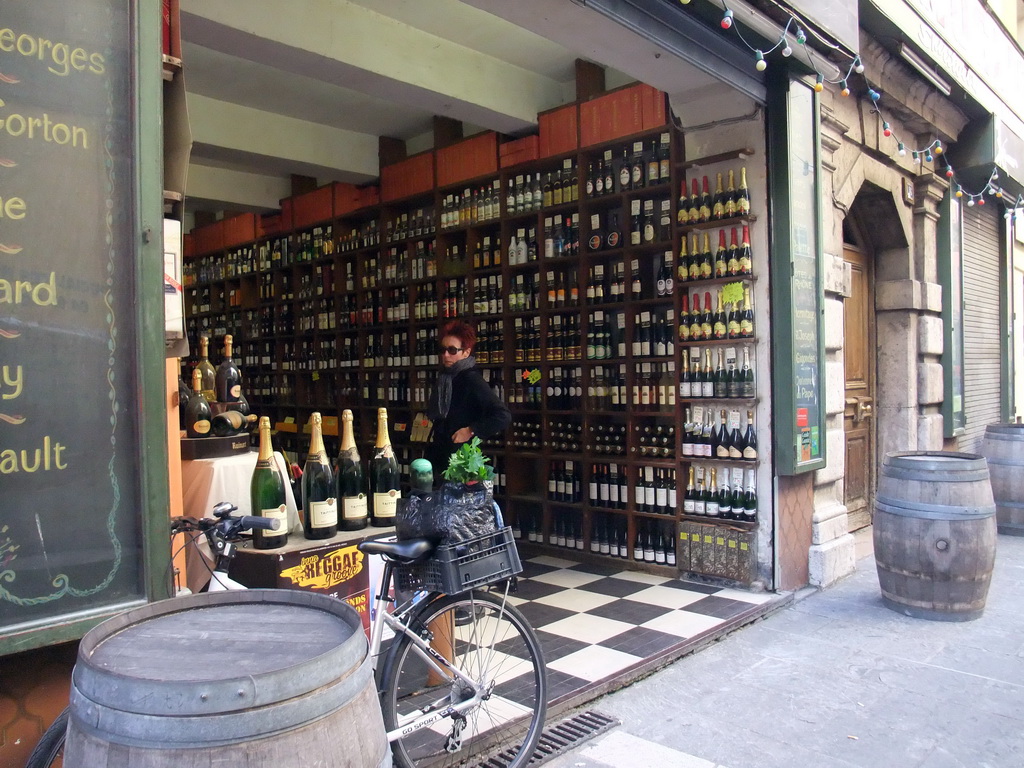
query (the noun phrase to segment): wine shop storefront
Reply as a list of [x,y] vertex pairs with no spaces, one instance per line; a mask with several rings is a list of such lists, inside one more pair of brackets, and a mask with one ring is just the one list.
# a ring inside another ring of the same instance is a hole
[[[669,642],[631,651],[637,660],[572,678],[581,658],[548,660],[565,685],[560,704],[568,707],[618,673],[634,675],[685,651],[686,642],[748,622],[803,584],[829,584],[853,567],[853,544],[827,475],[842,408],[826,400],[826,314],[817,71],[832,79],[854,59],[857,28],[832,28],[810,11],[800,57],[773,56],[767,70],[755,66],[788,27],[741,3],[727,17],[711,2],[443,3],[444,9],[495,22],[493,41],[543,38],[563,59],[562,75],[511,82],[512,69],[443,37],[444,20],[382,18],[365,3],[346,3],[351,30],[372,30],[385,58],[396,40],[428,37],[452,57],[445,64],[423,57],[423,72],[442,66],[494,73],[482,89],[450,87],[439,102],[423,95],[438,83],[409,77],[390,95],[384,64],[343,59],[334,43],[309,31],[343,28],[314,8],[302,31],[283,29],[269,5],[184,3],[170,2],[162,72],[158,20],[147,4],[97,1],[77,6],[73,21],[47,1],[15,13],[0,31],[0,69],[13,90],[6,98],[0,208],[0,396],[0,717],[2,761],[17,765],[64,702],[77,639],[102,618],[168,594],[167,517],[184,511],[176,381],[199,363],[200,336],[208,336],[214,365],[229,334],[251,412],[271,418],[275,447],[300,464],[310,442],[302,427],[321,412],[328,453],[336,456],[341,410],[354,411],[356,440],[365,459],[372,444],[377,407],[387,407],[402,475],[425,448],[416,425],[435,381],[436,330],[447,317],[467,317],[478,328],[477,364],[513,412],[506,437],[485,446],[497,469],[496,495],[528,565],[521,602],[538,629],[586,611],[621,616],[621,592],[607,588],[591,609],[567,604],[581,588],[622,574],[653,592],[630,601],[672,612],[655,618]],[[264,86],[320,94],[361,84],[367,118],[310,139],[311,115],[289,122],[228,62],[249,47],[268,56],[254,65]],[[341,139],[374,161],[346,166],[328,145]],[[730,620],[685,607],[708,597],[733,605]],[[682,579],[694,589],[682,601],[665,597]],[[516,110],[493,99],[520,88]],[[238,126],[251,123],[256,137],[248,147]]]

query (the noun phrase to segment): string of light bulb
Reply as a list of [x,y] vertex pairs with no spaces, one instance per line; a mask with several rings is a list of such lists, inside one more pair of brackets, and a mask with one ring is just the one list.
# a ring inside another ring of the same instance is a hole
[[[830,80],[814,66],[813,60],[806,50],[807,34],[804,27],[810,27],[790,10],[776,3],[776,7],[788,14],[789,18],[773,46],[767,48],[753,45],[746,40],[735,21],[735,14],[726,1],[722,0],[723,12],[719,25],[724,31],[733,30],[740,41],[753,53],[755,69],[759,72],[765,71],[768,65],[767,56],[779,49],[783,57],[790,58],[795,51],[790,42],[791,33],[799,49],[804,49],[804,61],[815,74],[814,90],[819,93],[823,91],[825,83],[840,86],[840,94],[845,97],[850,96],[849,80],[854,73],[863,75],[865,68],[859,54],[854,54],[845,74]],[[967,206],[986,205],[985,196],[994,196],[1005,205],[1004,218],[1016,218],[1019,209],[1024,209],[1024,195],[1018,195],[1011,204],[1004,189],[998,185],[998,170],[993,168],[984,186],[977,192],[969,192],[956,178],[955,171],[944,154],[944,147],[939,139],[934,139],[924,147],[909,150],[916,164],[933,163],[939,155],[945,163],[945,175],[958,199],[966,199]],[[905,143],[895,134],[880,108],[881,93],[869,85],[867,89],[867,95],[871,102],[871,111],[881,118],[883,136],[895,140],[898,156],[904,157],[908,151]],[[817,34],[812,30],[812,34],[824,44],[841,53],[848,55],[844,50]],[[692,0],[679,0],[681,5],[689,5]]]

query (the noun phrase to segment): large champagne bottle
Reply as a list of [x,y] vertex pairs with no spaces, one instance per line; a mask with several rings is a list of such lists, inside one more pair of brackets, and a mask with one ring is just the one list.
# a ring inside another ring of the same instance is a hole
[[216,400],[215,378],[216,374],[215,370],[208,357],[208,349],[209,341],[207,336],[204,335],[199,338],[199,362],[196,369],[200,371],[202,386],[201,390],[208,403]]
[[368,507],[364,484],[363,468],[354,437],[353,426],[353,415],[351,410],[345,409],[342,414],[342,440],[337,465],[337,496],[340,500],[341,508],[339,527],[345,531],[358,530],[366,527],[368,520]]
[[251,515],[279,520],[280,528],[276,531],[253,529],[253,544],[256,549],[272,549],[285,545],[288,539],[286,498],[284,481],[279,468],[274,460],[270,429],[270,421],[268,417],[259,417],[259,451],[256,465],[251,478],[250,489]]
[[379,408],[377,437],[373,455],[369,464],[369,492],[372,496],[371,525],[379,527],[394,526],[398,500],[401,496],[400,485],[400,474],[389,438],[387,408]]
[[186,420],[188,403],[192,395],[192,391],[185,382],[179,371],[178,394],[179,426],[181,430],[186,430]]
[[227,403],[237,402],[241,394],[242,377],[239,369],[232,359],[233,345],[233,336],[229,334],[224,336],[224,359],[216,369],[215,380],[216,397],[218,402]]
[[245,415],[235,410],[227,410],[213,416],[211,420],[211,432],[216,436],[229,436],[250,431],[252,426],[257,422],[258,417],[253,414]]
[[198,367],[193,372],[193,392],[186,407],[185,418],[185,426],[187,437],[192,438],[206,437],[210,432],[212,415],[210,407],[201,390],[202,382],[202,374]]
[[311,419],[311,439],[309,451],[303,470],[302,483],[302,495],[305,512],[304,519],[304,534],[307,539],[326,539],[336,535],[338,522],[335,479],[333,471],[327,457],[322,438],[322,421],[320,412],[313,412]]

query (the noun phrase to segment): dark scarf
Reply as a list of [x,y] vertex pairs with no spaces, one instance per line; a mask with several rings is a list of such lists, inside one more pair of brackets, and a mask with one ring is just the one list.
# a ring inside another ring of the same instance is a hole
[[433,421],[446,418],[451,407],[453,380],[458,374],[476,367],[476,359],[471,355],[446,368],[442,367],[437,384],[428,405],[428,417]]

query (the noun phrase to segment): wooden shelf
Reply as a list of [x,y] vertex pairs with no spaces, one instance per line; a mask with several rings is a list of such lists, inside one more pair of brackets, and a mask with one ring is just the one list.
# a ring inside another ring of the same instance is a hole
[[[509,444],[484,446],[512,486],[498,496],[507,520],[537,519],[546,531],[560,514],[580,525],[588,545],[595,520],[611,518],[625,526],[629,542],[649,525],[679,526],[680,521],[708,523],[714,520],[641,512],[632,506],[639,467],[650,467],[675,480],[681,505],[686,472],[691,464],[751,466],[749,462],[683,457],[680,450],[685,407],[691,404],[751,407],[758,399],[677,399],[673,407],[633,408],[633,390],[648,365],[655,379],[668,373],[670,363],[677,378],[688,348],[758,344],[758,338],[680,341],[672,324],[669,355],[633,356],[632,344],[640,313],[651,312],[659,322],[676,320],[685,295],[731,282],[755,283],[754,274],[675,282],[673,294],[655,296],[661,251],[676,251],[680,237],[691,231],[737,226],[757,220],[752,215],[694,225],[677,223],[674,193],[686,169],[750,156],[746,149],[693,161],[671,163],[672,179],[655,184],[510,215],[504,208],[509,178],[558,170],[566,158],[576,159],[577,191],[585,190],[588,163],[610,148],[617,157],[635,140],[653,138],[672,128],[662,127],[553,158],[548,158],[338,216],[331,220],[331,243],[307,258],[309,226],[261,237],[253,242],[188,257],[190,298],[218,307],[234,291],[241,304],[188,315],[188,333],[225,327],[236,335],[236,348],[251,359],[273,358],[271,367],[245,364],[246,378],[262,390],[285,389],[287,394],[250,398],[278,421],[290,416],[301,422],[313,409],[328,414],[350,407],[357,415],[357,442],[369,444],[379,392],[405,386],[398,403],[386,402],[402,422],[425,408],[410,401],[436,378],[433,337],[450,312],[449,280],[459,289],[458,301],[472,311],[476,289],[500,276],[500,313],[464,312],[503,361],[479,363],[494,387],[502,387],[514,420],[528,425],[523,441],[539,440],[539,448],[525,449]],[[429,209],[439,225],[444,195],[499,180],[500,218],[386,239],[387,228],[401,215]],[[668,198],[672,206],[666,239],[628,246],[631,201]],[[596,465],[617,465],[630,502],[621,510],[590,505],[587,486]],[[571,255],[544,259],[544,219],[575,214],[579,217],[579,250]],[[629,403],[620,409],[589,408],[588,389],[599,367],[611,373],[606,385],[616,387],[622,370]],[[632,290],[634,259],[639,263],[641,296],[589,304],[585,298],[591,270],[602,265],[606,296],[614,282]],[[618,210],[623,242],[614,249],[588,250],[590,215]],[[399,342],[411,361],[425,338],[432,347],[427,365],[363,366],[366,346],[370,338],[384,356]],[[547,499],[549,466],[570,462],[583,490],[582,503]],[[663,575],[678,575],[679,569],[528,542],[522,546],[597,563],[615,563]],[[634,426],[661,425],[674,427],[674,457],[639,455],[640,437]],[[617,352],[625,338],[625,355],[600,359],[586,359],[587,340],[593,339],[592,316],[602,311],[610,333],[610,349]],[[582,371],[577,400],[549,400],[548,379],[557,369]],[[524,264],[508,264],[508,242],[519,228],[535,229],[537,258]],[[620,453],[605,453],[594,435],[598,426],[624,428]],[[474,250],[486,235],[500,255],[500,263],[472,269]],[[521,391],[523,401],[540,392],[540,404],[510,404],[520,391],[522,370],[541,372],[534,391]],[[548,286],[552,275],[578,302],[548,303]],[[507,310],[512,293],[533,295],[534,310]],[[552,437],[559,421],[580,425],[580,435],[571,440]],[[424,445],[395,440],[407,460],[419,455]],[[294,364],[309,359],[320,362],[331,355],[329,368],[301,369]],[[408,319],[376,321],[379,312],[393,315],[399,305],[408,310]],[[517,346],[545,359],[516,361]],[[319,329],[325,311],[333,313],[335,328]],[[572,337],[553,335],[555,317]],[[464,259],[449,260],[449,248],[457,245]],[[358,365],[343,368],[336,361],[354,356]],[[302,432],[289,436],[292,446],[302,448]],[[558,451],[557,442],[579,444],[576,450]],[[721,521],[747,532],[757,525]],[[565,358],[568,348],[580,348],[577,359]],[[516,321],[528,336],[518,343]],[[430,262],[434,276],[411,278],[426,271]],[[435,316],[422,317],[429,301]],[[236,274],[219,274],[222,266]]]

